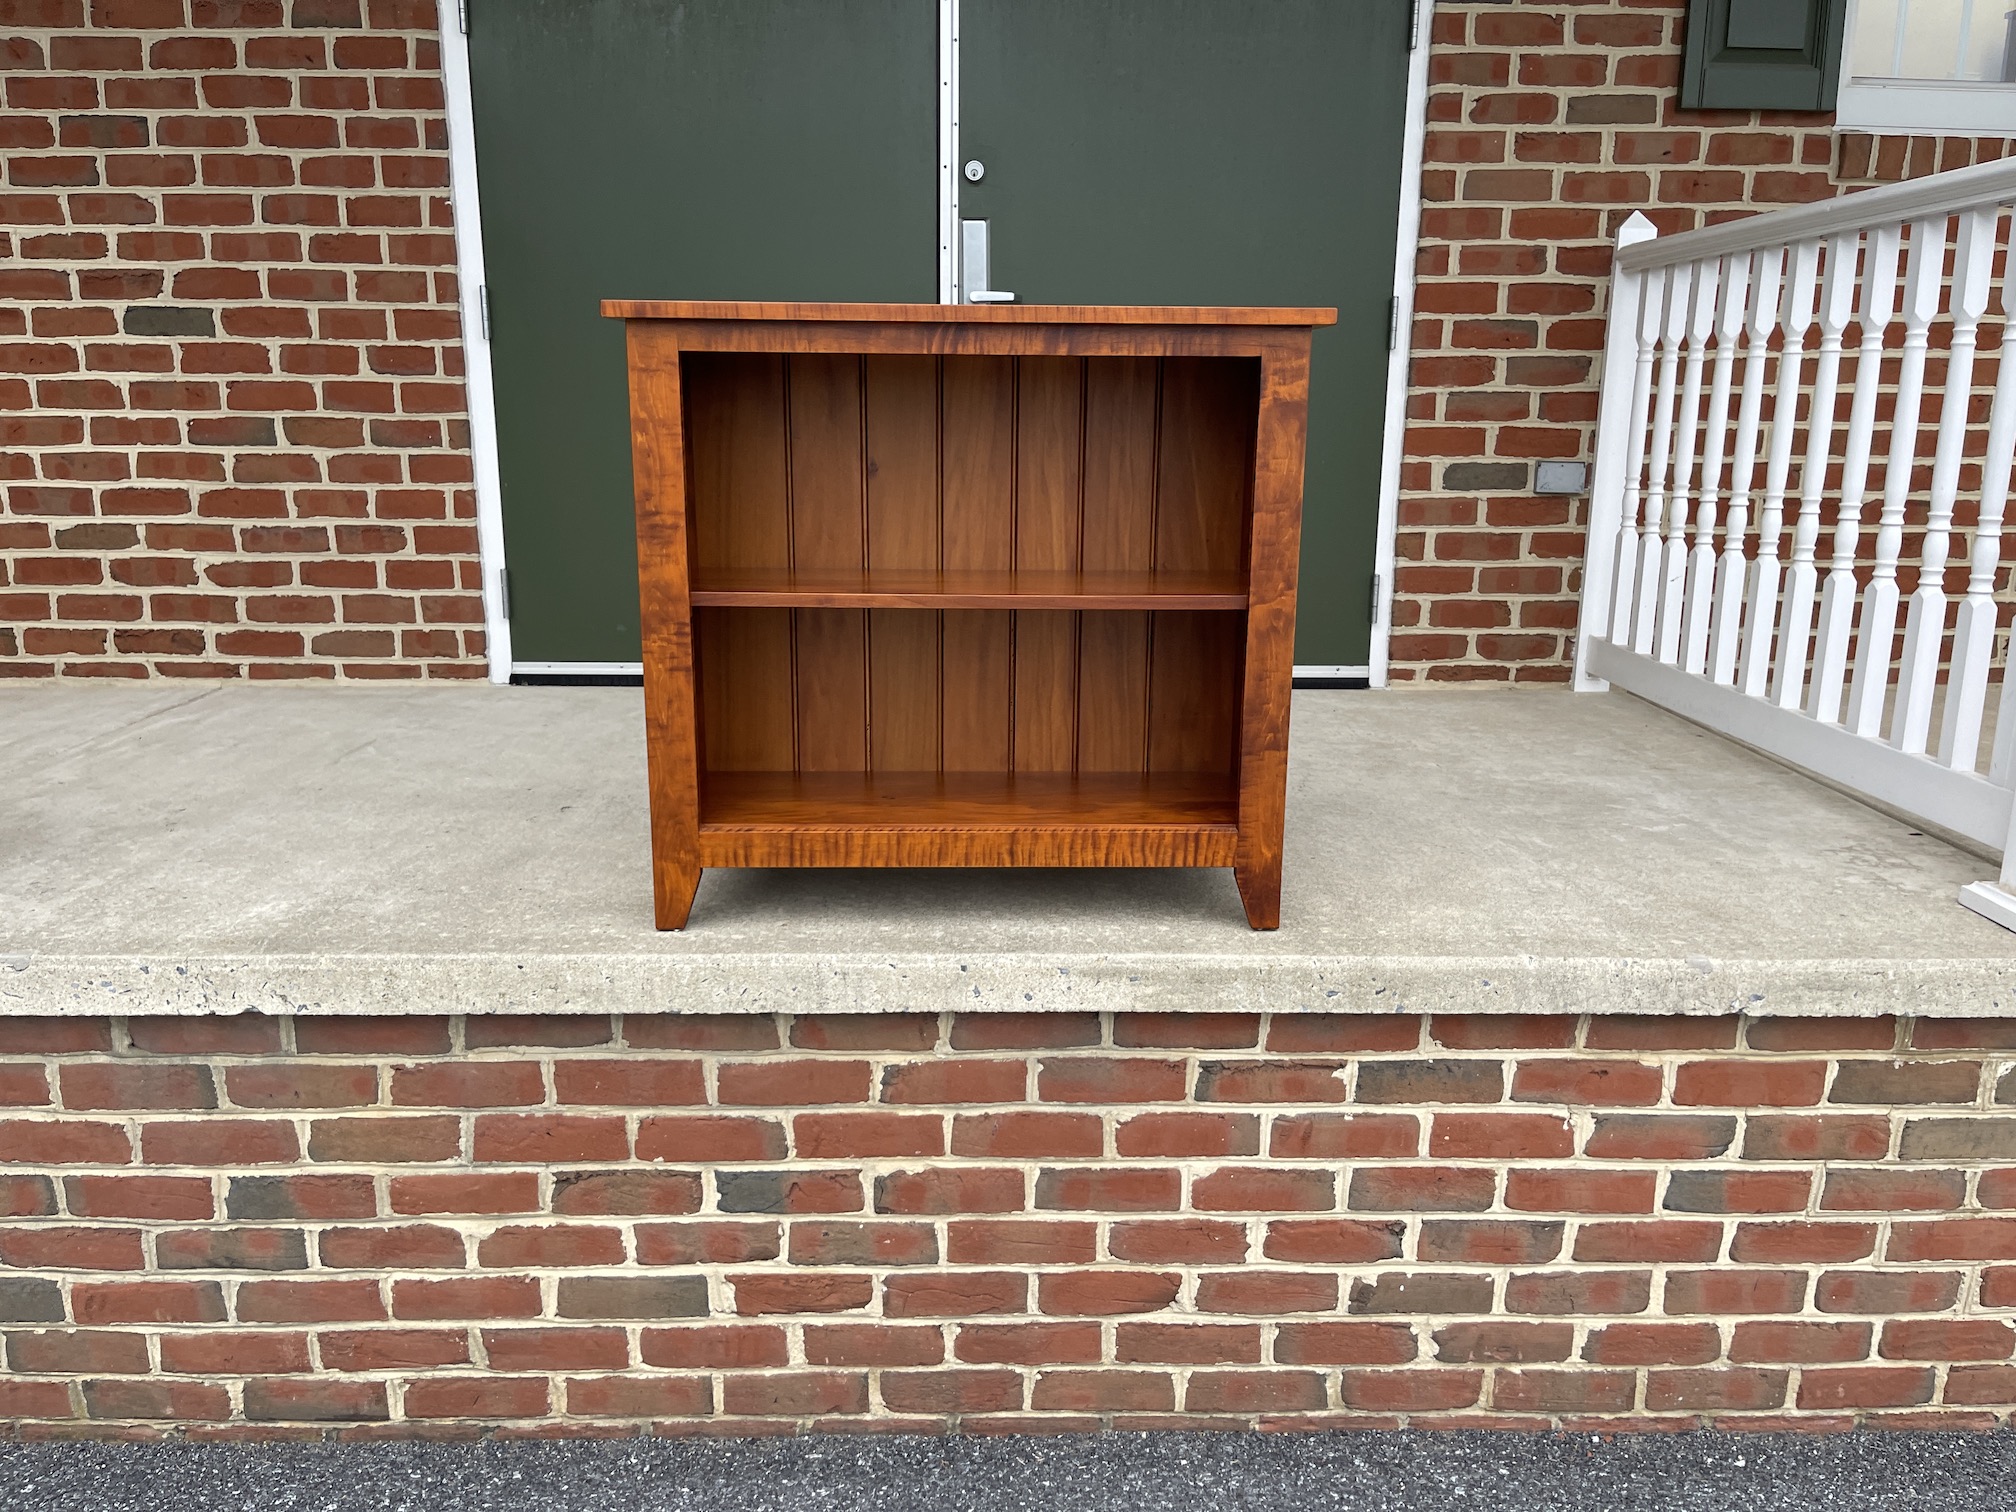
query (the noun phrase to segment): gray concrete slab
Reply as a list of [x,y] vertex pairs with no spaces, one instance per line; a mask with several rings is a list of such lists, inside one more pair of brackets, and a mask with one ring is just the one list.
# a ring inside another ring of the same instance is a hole
[[1623,694],[1305,691],[1294,702],[1283,928],[1248,931],[1228,872],[711,872],[686,932],[659,935],[650,921],[640,694],[630,689],[445,687],[285,688],[13,686],[0,699],[0,1012],[762,1011],[1106,1008],[2002,1014],[2016,1012],[2016,937],[1957,906],[1956,889],[1992,865]]
[[1893,1432],[1829,1436],[1703,1434],[1547,1437],[1526,1433],[1228,1434],[996,1439],[845,1438],[521,1443],[475,1445],[213,1446],[0,1445],[0,1504],[43,1512],[364,1512],[605,1512],[1080,1512],[1088,1506],[1159,1512],[1238,1507],[1257,1512],[1443,1512],[1484,1506],[1502,1512],[1796,1512],[1926,1508],[1946,1512],[2000,1512],[2010,1506],[2016,1436]]

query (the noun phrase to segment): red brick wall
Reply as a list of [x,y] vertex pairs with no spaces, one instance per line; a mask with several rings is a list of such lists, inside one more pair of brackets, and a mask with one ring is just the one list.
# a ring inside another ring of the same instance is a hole
[[[0,149],[0,607],[0,676],[479,676],[484,667],[434,6],[427,0],[0,0]],[[1680,112],[1675,105],[1685,0],[1441,1],[1435,21],[1423,233],[1391,647],[1395,680],[1561,681],[1569,674],[1583,504],[1529,492],[1534,459],[1588,458],[1610,236],[1630,210],[1647,207],[1665,230],[2000,155],[2002,143],[1835,137],[1826,116]]]
[[1683,111],[1676,107],[1686,0],[1485,3],[1439,0],[1434,28],[1416,309],[1391,649],[1394,681],[1562,682],[1570,676],[1586,501],[1532,494],[1533,462],[1545,458],[1590,460],[1611,241],[1622,219],[1643,209],[1665,233],[2003,155],[2005,142],[1836,136],[1829,115]]
[[6,167],[0,226],[0,676],[480,677],[484,667],[435,6],[418,0],[0,0],[0,143]]
[[425,1434],[1247,1426],[1995,1426],[2016,1397],[2016,1021],[1553,1018],[1057,1014],[1053,1016],[0,1020],[0,1414],[16,1434]]

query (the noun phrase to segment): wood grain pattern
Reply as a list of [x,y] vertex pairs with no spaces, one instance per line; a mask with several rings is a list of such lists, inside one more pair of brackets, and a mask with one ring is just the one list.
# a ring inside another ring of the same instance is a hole
[[1228,865],[1236,844],[1236,795],[1228,778],[1148,777],[1133,773],[1089,777],[878,773],[793,776],[735,772],[709,783],[699,840],[705,865]]
[[859,771],[869,764],[868,723],[868,624],[864,610],[804,609],[794,612],[790,680],[795,700],[797,767],[804,771]]
[[1014,570],[1015,405],[1016,365],[1013,358],[990,356],[940,361],[941,505],[941,582],[955,590],[940,603],[967,611],[941,615],[941,763],[946,772],[1003,772],[1012,766],[1014,616],[1005,611],[1025,602],[1018,597],[965,599],[957,587],[993,583]]
[[1149,769],[1160,771],[1208,772],[1236,769],[1238,757],[1239,674],[1244,626],[1230,616],[1157,613],[1152,616],[1147,740]]
[[654,865],[661,927],[679,926],[703,865],[1233,865],[1254,927],[1278,924],[1282,809],[1309,330],[1296,311],[1212,324],[1201,312],[1135,311],[1107,323],[907,315],[876,324],[856,306],[739,318],[726,306],[678,305],[676,318],[631,321],[632,394],[653,791]]
[[701,580],[715,573],[765,568],[791,560],[784,359],[777,355],[753,358],[697,353],[684,357],[685,425],[691,474],[693,568]]
[[1158,495],[1154,521],[1154,567],[1178,572],[1244,568],[1254,443],[1252,429],[1258,396],[1258,364],[1245,361],[1188,358],[1165,361],[1158,458]]
[[942,614],[941,663],[942,686],[940,752],[944,772],[1005,772],[1012,768],[1014,614],[993,609]]
[[[862,362],[858,357],[836,354],[808,354],[795,357],[787,364],[789,439],[787,457],[792,566],[810,569],[861,567],[867,527],[866,515]],[[739,499],[731,498],[727,506],[734,529],[740,529]]]
[[[1014,558],[1017,570],[1076,572],[1080,562],[1083,363],[1073,358],[1023,358],[1017,363]],[[1079,625],[1075,615],[1026,611],[1016,615],[1014,649],[1014,768],[1026,772],[1069,772],[1075,768]]]
[[1176,357],[1260,356],[1276,329],[1262,326],[1100,325],[833,322],[827,323],[775,323],[692,320],[675,322],[680,350],[744,353],[823,353],[852,355],[896,353],[975,356]]
[[[864,552],[867,571],[937,571],[942,560],[938,399],[939,361],[930,356],[886,355],[866,358],[862,374],[866,457],[867,520]],[[936,770],[940,760],[940,616],[936,613],[874,611],[867,616],[869,684],[869,768]]]
[[1240,829],[1235,875],[1252,928],[1279,928],[1290,701],[1306,433],[1310,342],[1308,332],[1285,334],[1262,360],[1253,465],[1251,526],[1248,547],[1251,600],[1247,616],[1239,733]]
[[[1217,563],[1200,573],[1163,576],[1156,571],[1155,545],[1162,362],[1154,358],[1093,358],[1085,360],[1085,461],[1080,524],[1081,566],[1087,574],[1139,575],[1159,588],[1192,578],[1222,577],[1244,589],[1243,574]],[[1149,615],[1093,612],[1080,616],[1077,766],[1086,773],[1148,769],[1147,729],[1151,647]],[[1115,598],[1097,609],[1174,607],[1203,608],[1203,604]]]
[[702,830],[696,849],[700,867],[781,867],[1231,867],[1236,851],[1236,824],[1112,826],[1073,818],[1057,820],[1033,816],[999,827],[973,827],[937,822],[924,816],[934,799],[922,794],[902,801],[916,804],[919,816],[913,823],[880,825],[868,830],[817,822],[748,829],[723,827]]
[[702,870],[698,850],[700,747],[691,606],[687,599],[688,544],[679,352],[673,331],[663,326],[634,322],[626,328],[649,774],[655,917],[659,929],[683,928]]
[[717,608],[695,607],[694,620],[704,757],[707,770],[796,770],[792,665],[793,616],[788,609],[774,608],[730,613]]

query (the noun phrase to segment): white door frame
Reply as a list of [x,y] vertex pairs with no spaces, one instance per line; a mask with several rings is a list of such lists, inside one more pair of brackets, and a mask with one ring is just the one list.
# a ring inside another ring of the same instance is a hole
[[1436,0],[1415,0],[1412,11],[1392,300],[1394,313],[1388,363],[1375,551],[1375,589],[1367,676],[1371,688],[1387,687],[1396,565],[1397,520],[1410,382],[1411,341],[1422,204],[1421,192],[1427,116],[1429,65]]
[[467,34],[468,10],[466,2],[441,7],[441,52],[450,157],[450,198],[457,250],[458,298],[462,333],[489,678],[492,683],[508,683],[513,670],[496,421]]
[[[509,683],[514,673],[535,676],[641,676],[641,663],[546,663],[513,660],[508,611],[508,578],[480,210],[466,3],[457,3],[452,24],[444,5],[441,49],[451,170],[450,193],[455,232],[480,564],[491,683]],[[1414,0],[1393,281],[1393,337],[1388,358],[1375,550],[1375,583],[1369,664],[1361,666],[1296,666],[1297,678],[1365,680],[1373,687],[1387,686],[1398,509],[1404,442],[1432,25],[1436,0]],[[958,0],[939,0],[939,296],[942,303],[957,299],[955,235],[958,217]]]

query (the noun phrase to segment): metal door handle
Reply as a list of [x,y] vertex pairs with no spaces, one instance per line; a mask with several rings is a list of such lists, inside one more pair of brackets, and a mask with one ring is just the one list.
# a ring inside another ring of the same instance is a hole
[[961,286],[967,303],[1006,303],[1015,301],[1015,293],[989,289],[989,223],[986,219],[961,220]]

